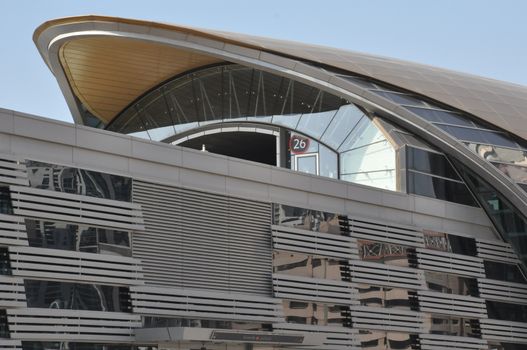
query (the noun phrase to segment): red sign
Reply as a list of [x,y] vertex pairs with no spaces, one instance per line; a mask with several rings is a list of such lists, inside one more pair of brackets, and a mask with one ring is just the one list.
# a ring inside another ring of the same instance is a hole
[[310,144],[310,140],[309,138],[298,135],[292,135],[290,139],[289,146],[292,154],[300,154],[305,153],[308,149]]

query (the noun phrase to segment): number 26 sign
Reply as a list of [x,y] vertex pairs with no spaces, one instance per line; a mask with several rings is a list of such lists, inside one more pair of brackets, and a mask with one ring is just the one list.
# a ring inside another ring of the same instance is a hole
[[310,143],[310,139],[299,135],[291,135],[289,146],[292,154],[299,154],[304,153],[308,150]]

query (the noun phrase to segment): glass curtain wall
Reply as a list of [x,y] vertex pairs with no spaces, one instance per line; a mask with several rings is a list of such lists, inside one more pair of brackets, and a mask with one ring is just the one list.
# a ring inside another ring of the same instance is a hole
[[288,146],[281,150],[280,159],[286,159],[282,166],[299,171],[391,190],[397,190],[395,149],[371,118],[360,109],[346,100],[302,83],[266,72],[234,64],[203,68],[179,76],[146,94],[121,113],[106,129],[156,141],[179,144],[183,138],[216,125],[245,125],[252,128],[259,124],[269,124],[284,130],[288,138],[282,143]]
[[403,107],[431,123],[461,142],[472,151],[495,166],[519,185],[522,189],[527,190],[527,142],[516,137],[476,118],[448,107],[427,101],[413,94],[399,91],[384,84],[380,84],[360,77],[344,75],[339,76],[369,90]]

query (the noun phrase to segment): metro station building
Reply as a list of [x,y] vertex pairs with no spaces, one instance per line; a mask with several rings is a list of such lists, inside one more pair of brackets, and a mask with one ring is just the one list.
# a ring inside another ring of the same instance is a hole
[[98,16],[83,16],[53,20],[42,24],[34,34],[34,42],[62,90],[76,124],[71,124],[2,109],[0,114],[0,349],[57,350],[209,349],[216,350],[278,349],[305,350],[400,349],[527,350],[527,87],[413,63],[300,43],[142,21]]

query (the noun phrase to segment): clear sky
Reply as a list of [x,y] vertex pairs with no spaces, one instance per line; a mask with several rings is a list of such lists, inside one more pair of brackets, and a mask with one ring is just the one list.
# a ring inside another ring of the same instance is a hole
[[32,41],[32,34],[35,28],[46,20],[72,15],[95,14],[134,18],[251,34],[325,45],[418,62],[512,82],[527,86],[527,0],[350,0],[346,1],[330,0],[261,0],[257,1],[225,0],[142,0],[89,0],[0,0],[0,107],[72,122],[71,116],[55,79],[43,62]]

